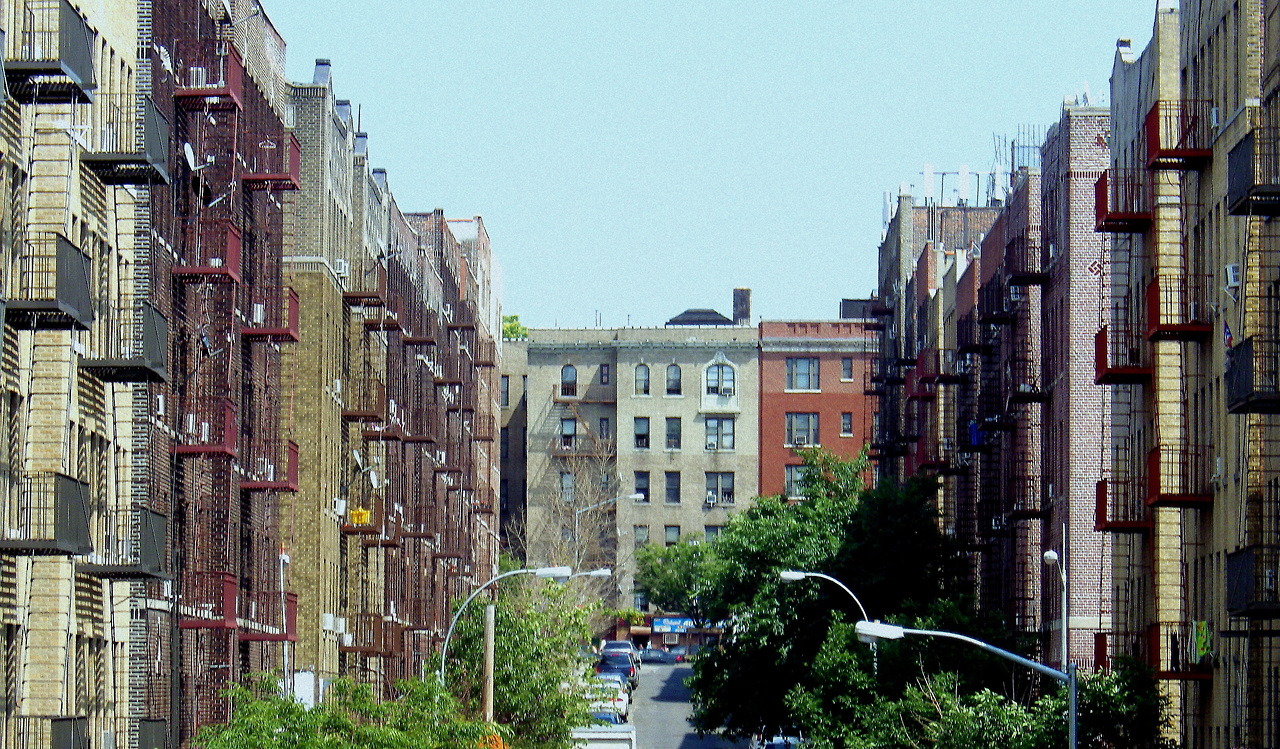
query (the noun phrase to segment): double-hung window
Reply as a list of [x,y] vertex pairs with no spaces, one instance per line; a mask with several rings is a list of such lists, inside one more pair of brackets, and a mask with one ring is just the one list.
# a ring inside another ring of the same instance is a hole
[[819,390],[819,360],[814,357],[787,357],[786,362],[786,390]]
[[577,420],[574,418],[562,418],[560,425],[560,444],[563,449],[572,449],[575,444],[575,440],[577,432]]
[[635,394],[645,396],[650,395],[650,369],[648,365],[644,364],[640,364],[635,367]]
[[730,472],[705,472],[706,496],[708,504],[721,503],[734,503],[734,474]]
[[682,395],[682,375],[680,366],[676,364],[672,364],[667,367],[666,374],[666,395]]
[[647,471],[636,471],[634,474],[634,481],[635,493],[644,497],[638,501],[646,503],[650,501],[650,473]]
[[733,366],[726,364],[717,364],[708,367],[706,377],[706,391],[707,395],[732,396],[735,391],[735,372]]
[[681,497],[681,475],[679,471],[667,471],[665,474],[665,501],[669,504],[679,504]]
[[650,445],[650,421],[649,417],[634,417],[634,443],[636,449],[649,449]]
[[680,417],[666,417],[666,448],[670,450],[677,450],[681,448],[682,438],[682,426]]
[[819,445],[819,415],[815,413],[786,413],[786,444],[794,447]]
[[706,449],[709,451],[734,450],[734,417],[715,417],[709,416],[705,418],[706,436]]
[[802,480],[803,476],[804,466],[796,465],[789,465],[785,467],[785,495],[790,498],[799,497],[803,496]]

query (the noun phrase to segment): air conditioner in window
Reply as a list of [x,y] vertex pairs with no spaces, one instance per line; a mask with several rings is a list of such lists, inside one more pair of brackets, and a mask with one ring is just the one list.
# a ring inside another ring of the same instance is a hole
[[713,440],[708,440],[706,444],[706,450],[711,451],[715,451],[717,448],[717,442]]
[[802,447],[807,445],[808,443],[807,437],[803,435],[798,435],[793,438],[793,445],[797,447]]
[[726,387],[721,387],[719,393],[722,397],[732,397],[734,394],[734,389],[731,385]]
[[187,69],[187,87],[192,88],[198,88],[208,86],[208,71],[205,67],[192,66]]
[[350,264],[348,260],[340,258],[334,260],[333,267],[334,273],[340,278],[348,278],[350,274]]
[[717,502],[717,494],[713,491],[708,491],[705,500],[705,504],[709,506],[714,506]]
[[1239,264],[1229,264],[1224,267],[1225,283],[1226,287],[1232,289],[1239,288],[1241,284],[1241,268]]
[[1220,111],[1219,107],[1215,106],[1210,108],[1209,118],[1210,127],[1216,129],[1220,127]]
[[321,622],[322,630],[327,631],[334,631],[335,623],[335,615],[332,613],[321,613]]

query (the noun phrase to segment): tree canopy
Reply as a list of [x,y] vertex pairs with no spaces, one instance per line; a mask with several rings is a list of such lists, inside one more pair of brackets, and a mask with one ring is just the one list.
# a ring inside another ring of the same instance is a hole
[[502,315],[502,338],[509,340],[523,340],[528,338],[528,329],[520,323],[519,315]]

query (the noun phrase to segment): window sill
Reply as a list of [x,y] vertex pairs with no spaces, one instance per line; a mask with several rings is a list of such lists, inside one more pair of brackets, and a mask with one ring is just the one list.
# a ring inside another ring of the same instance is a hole
[[851,433],[841,433],[839,436],[842,438],[852,438],[854,435]]
[[815,442],[808,442],[804,444],[798,445],[790,443],[784,443],[784,448],[795,449],[800,449],[816,447],[822,447],[821,443]]
[[819,394],[822,392],[821,389],[796,389],[788,388],[783,391],[785,393],[808,394]]
[[677,453],[681,452],[681,448],[673,448],[669,447],[664,449],[664,453]]
[[732,453],[736,451],[732,448],[718,448],[714,449],[707,449],[703,452],[710,453]]
[[684,394],[677,394],[667,393],[663,395],[663,398],[670,399],[680,399],[685,397]]

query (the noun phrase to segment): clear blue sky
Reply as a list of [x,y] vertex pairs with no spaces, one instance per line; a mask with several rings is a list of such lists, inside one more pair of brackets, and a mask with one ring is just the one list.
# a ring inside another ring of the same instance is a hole
[[989,170],[995,156],[993,137],[1056,121],[1063,97],[1089,90],[1093,102],[1104,101],[1117,37],[1130,37],[1138,51],[1150,37],[1155,0],[1080,0],[1055,3],[856,0],[646,0],[506,0],[374,0],[364,5],[328,0],[263,0],[274,23],[287,40],[291,78],[309,81],[314,58],[332,58],[337,96],[361,105],[374,165],[386,168],[401,207],[415,211],[442,207],[450,217],[483,216],[504,271],[504,308],[533,327],[594,325],[657,325],[688,307],[712,307],[728,314],[734,286],[753,288],[753,315],[770,319],[835,317],[841,297],[864,296],[873,287],[884,194],[905,181],[919,185],[921,168]]

